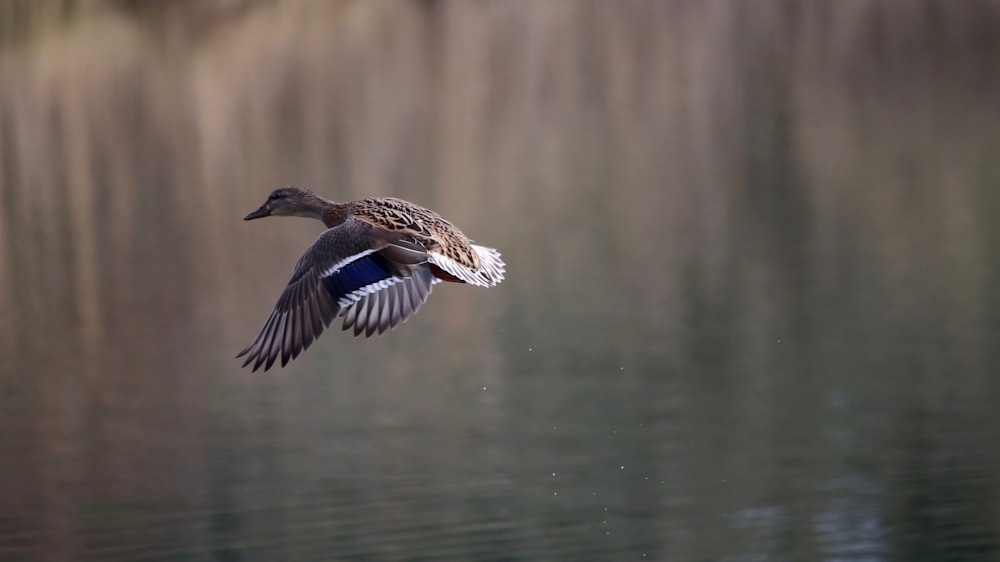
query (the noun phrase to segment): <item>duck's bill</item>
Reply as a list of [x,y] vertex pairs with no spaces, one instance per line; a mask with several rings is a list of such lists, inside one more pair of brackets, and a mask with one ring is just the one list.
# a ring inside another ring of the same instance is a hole
[[270,210],[264,206],[261,207],[247,214],[244,218],[244,220],[251,220],[266,217],[271,215]]

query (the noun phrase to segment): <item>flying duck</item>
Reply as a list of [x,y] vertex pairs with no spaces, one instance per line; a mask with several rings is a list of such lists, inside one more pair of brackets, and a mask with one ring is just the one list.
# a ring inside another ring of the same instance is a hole
[[407,320],[427,300],[433,285],[443,281],[488,287],[497,285],[504,279],[505,265],[496,249],[476,245],[454,225],[433,211],[401,199],[384,197],[336,203],[301,187],[282,187],[273,191],[259,208],[246,215],[244,221],[271,216],[296,216],[321,220],[327,228],[306,251],[295,266],[288,284],[256,337],[236,357],[246,357],[243,367],[253,364],[253,372],[262,366],[266,372],[280,356],[282,367],[301,353],[338,317],[344,316],[343,330],[353,329],[354,336],[381,334]]

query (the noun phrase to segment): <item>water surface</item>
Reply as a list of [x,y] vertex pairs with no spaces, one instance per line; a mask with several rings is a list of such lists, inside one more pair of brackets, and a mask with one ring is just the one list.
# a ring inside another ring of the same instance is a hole
[[[991,3],[605,2],[234,2],[38,4],[0,9],[0,558],[5,561],[126,560],[785,560],[892,561],[988,560],[1000,558],[1000,259],[1000,112],[1000,14]],[[334,328],[288,368],[252,375],[233,358],[263,323],[295,262],[321,228],[304,220],[240,221],[278,184],[306,185],[335,200],[390,194],[433,207],[507,259],[509,278],[494,290],[440,284],[419,314],[389,336],[360,341]]]

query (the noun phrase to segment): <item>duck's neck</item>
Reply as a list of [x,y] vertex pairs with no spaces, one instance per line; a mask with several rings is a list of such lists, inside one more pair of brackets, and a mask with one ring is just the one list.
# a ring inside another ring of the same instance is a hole
[[349,203],[336,203],[324,200],[326,204],[319,217],[329,229],[341,224],[346,220],[349,214]]

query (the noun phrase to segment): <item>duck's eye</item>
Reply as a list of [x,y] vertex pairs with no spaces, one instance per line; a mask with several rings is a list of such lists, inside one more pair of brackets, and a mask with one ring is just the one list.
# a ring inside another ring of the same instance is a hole
[[277,193],[273,193],[269,196],[268,201],[273,201],[284,197],[284,194]]

